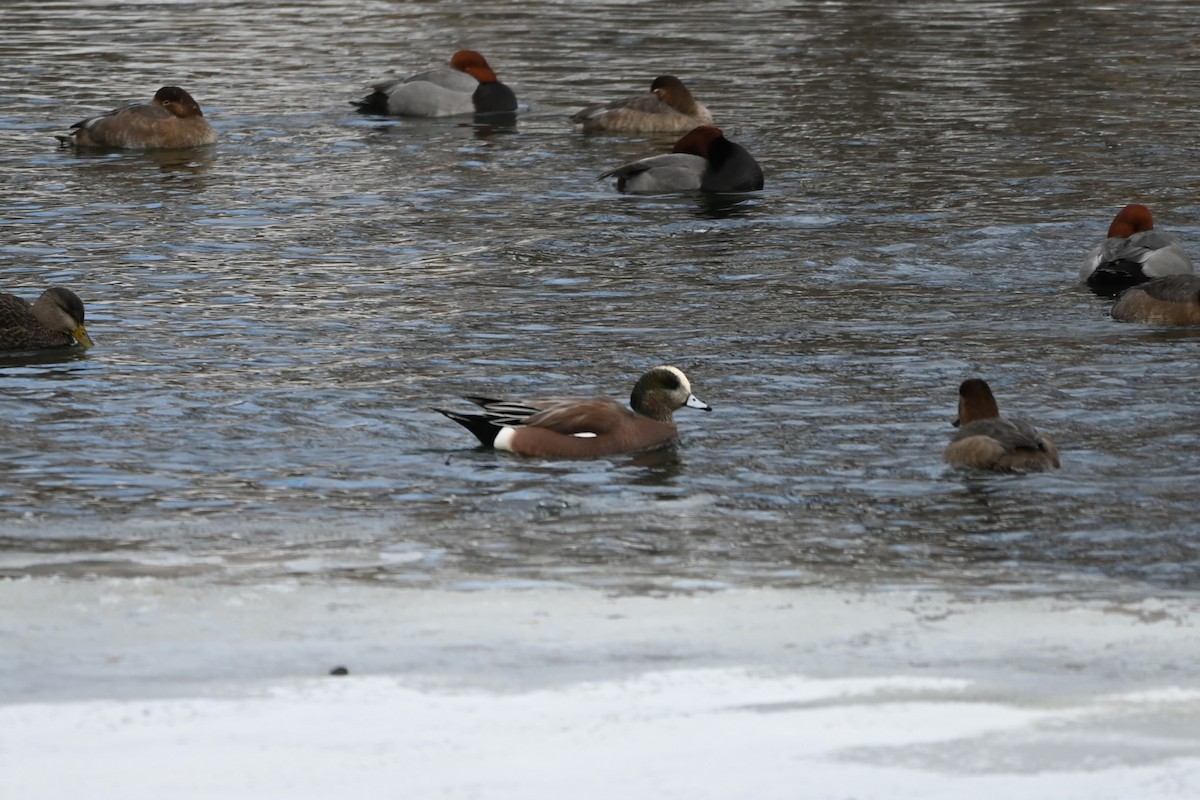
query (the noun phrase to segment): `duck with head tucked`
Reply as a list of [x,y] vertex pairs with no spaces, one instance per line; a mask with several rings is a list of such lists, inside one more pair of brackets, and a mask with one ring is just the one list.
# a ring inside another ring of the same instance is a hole
[[943,453],[944,461],[953,466],[1008,472],[1040,471],[1061,466],[1057,449],[1051,440],[1037,432],[1028,422],[1001,417],[995,398],[985,380],[975,378],[963,381],[959,388],[958,419],[954,422],[960,428]]
[[712,126],[700,126],[686,134],[676,142],[671,153],[649,157],[628,163],[600,175],[598,179],[616,177],[618,191],[625,193],[663,193],[697,191],[720,193],[734,193],[756,191],[763,188],[764,180],[760,166],[743,147],[726,139],[720,129]]
[[514,402],[473,396],[465,398],[481,408],[483,413],[467,414],[440,409],[434,409],[467,428],[484,446],[525,456],[549,458],[592,458],[645,451],[674,443],[679,438],[672,412],[684,406],[711,412],[711,407],[696,398],[684,373],[673,366],[659,366],[642,375],[633,388],[629,408],[609,398],[575,398],[528,402]]
[[708,110],[696,101],[684,83],[673,75],[658,76],[652,83],[649,93],[638,95],[604,105],[592,105],[571,116],[572,122],[581,125],[584,133],[609,131],[614,132],[663,132],[686,131],[699,126],[711,124],[713,120]]
[[1129,288],[1122,293],[1111,310],[1111,316],[1118,321],[1156,324],[1187,325],[1200,324],[1200,276],[1184,274],[1161,277]]
[[20,297],[0,292],[0,351],[18,351],[67,347],[77,344],[85,348],[92,347],[93,343],[84,326],[85,313],[82,301],[74,292],[62,287],[54,287],[47,290],[32,304]]
[[1129,204],[1119,212],[1110,225],[1105,241],[1097,245],[1089,252],[1079,273],[1079,281],[1100,294],[1113,295],[1131,286],[1162,276],[1193,273],[1193,266],[1190,257],[1175,237],[1154,227],[1153,217],[1149,208],[1141,204]]
[[86,119],[72,126],[70,135],[57,137],[63,144],[83,148],[106,148],[135,150],[191,148],[214,144],[218,137],[205,118],[198,104],[189,93],[177,86],[164,86],[157,91],[150,103],[127,105],[104,114]]
[[483,56],[474,50],[460,50],[454,54],[448,67],[438,68],[401,79],[380,82],[374,86],[371,94],[353,103],[361,113],[398,116],[437,117],[468,114],[511,113],[517,111],[517,101],[514,92],[499,80]]

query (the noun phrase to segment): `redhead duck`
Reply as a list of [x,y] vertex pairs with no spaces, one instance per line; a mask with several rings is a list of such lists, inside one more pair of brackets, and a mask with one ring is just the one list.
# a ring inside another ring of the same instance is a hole
[[150,103],[128,105],[98,116],[86,119],[72,126],[73,134],[58,137],[63,144],[79,147],[130,149],[167,149],[190,148],[214,144],[217,140],[216,134],[204,117],[200,107],[188,92],[176,86],[165,86],[158,90]]
[[1179,325],[1200,324],[1200,277],[1193,275],[1172,275],[1154,279],[1125,290],[1114,305],[1111,312],[1112,317],[1120,321]]
[[958,419],[954,423],[961,426],[943,453],[944,460],[951,465],[998,471],[1032,471],[1059,467],[1060,463],[1056,446],[1026,422],[1008,419],[1000,415],[997,403],[987,383],[981,379],[967,379],[959,387]]
[[659,366],[641,375],[633,389],[630,403],[632,410],[609,398],[562,399],[536,402],[511,402],[480,397],[465,398],[483,408],[483,413],[466,414],[435,409],[470,430],[483,445],[525,456],[549,458],[589,458],[641,451],[670,444],[679,438],[672,412],[685,406],[711,412],[711,407],[696,398],[684,373],[675,367]]
[[1098,293],[1115,294],[1128,287],[1162,276],[1191,273],[1193,269],[1191,259],[1175,237],[1154,228],[1152,212],[1142,204],[1129,204],[1118,213],[1109,227],[1106,240],[1090,251],[1079,273],[1079,281]]
[[712,117],[708,110],[696,101],[684,83],[675,76],[665,75],[655,79],[651,85],[650,92],[603,105],[591,105],[570,117],[573,122],[582,126],[583,132],[613,131],[664,132],[684,131],[712,123]]
[[382,82],[373,86],[373,93],[353,103],[361,113],[402,116],[435,117],[474,113],[516,112],[517,102],[514,92],[499,80],[482,55],[473,50],[460,50],[453,55],[449,66],[432,70],[401,79]]
[[33,304],[12,294],[0,293],[0,351],[11,351],[66,347],[77,344],[87,348],[94,345],[84,326],[85,311],[82,302],[76,294],[62,286],[46,290]]
[[712,126],[700,126],[686,134],[676,142],[671,153],[649,157],[625,164],[601,175],[599,179],[615,176],[619,192],[648,193],[682,192],[698,190],[708,192],[744,192],[762,189],[764,184],[763,174],[759,165],[744,148],[726,139],[720,129]]

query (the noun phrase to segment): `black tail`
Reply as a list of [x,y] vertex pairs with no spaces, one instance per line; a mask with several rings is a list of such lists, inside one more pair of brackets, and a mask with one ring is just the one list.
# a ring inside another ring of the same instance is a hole
[[1104,263],[1098,266],[1088,277],[1086,283],[1093,292],[1103,295],[1115,295],[1132,286],[1146,282],[1147,278],[1142,271],[1141,263],[1125,260],[1118,260]]
[[493,447],[495,439],[502,428],[489,421],[487,417],[477,414],[464,414],[434,407],[433,409],[458,423],[469,430],[480,442],[484,447]]
[[371,94],[358,101],[351,101],[360,113],[384,115],[388,114],[388,95],[381,91],[376,91]]

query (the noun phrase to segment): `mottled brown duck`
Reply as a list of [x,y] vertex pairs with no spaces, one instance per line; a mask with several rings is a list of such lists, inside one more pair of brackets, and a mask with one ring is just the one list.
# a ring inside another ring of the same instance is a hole
[[85,314],[82,301],[74,292],[62,287],[55,287],[45,291],[33,304],[13,294],[0,293],[0,351],[19,351],[73,346],[77,344],[85,348],[92,347],[93,343],[84,326]]

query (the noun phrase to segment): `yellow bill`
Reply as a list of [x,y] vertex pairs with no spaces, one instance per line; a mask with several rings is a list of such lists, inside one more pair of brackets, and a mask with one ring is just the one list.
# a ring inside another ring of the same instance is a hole
[[86,330],[84,325],[80,324],[71,333],[72,337],[84,348],[89,348],[94,346],[93,342]]

